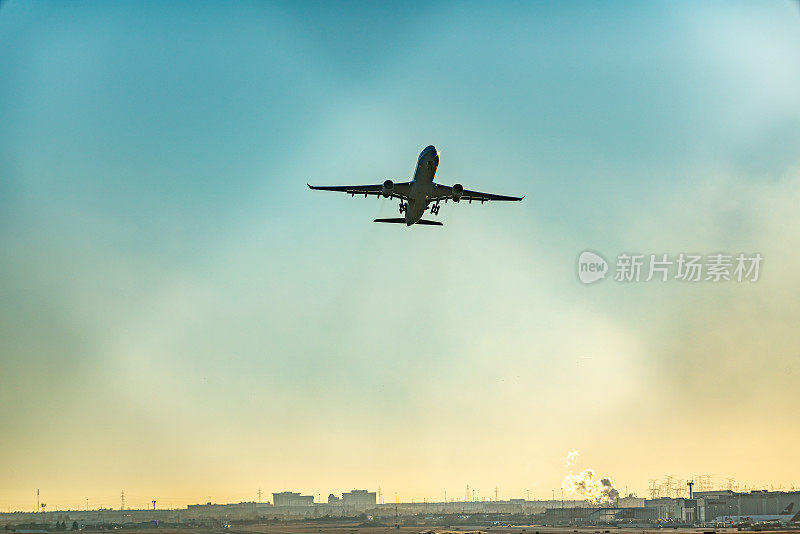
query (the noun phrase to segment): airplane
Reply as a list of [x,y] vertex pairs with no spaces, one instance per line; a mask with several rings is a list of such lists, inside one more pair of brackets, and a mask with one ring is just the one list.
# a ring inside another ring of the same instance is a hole
[[792,502],[778,514],[743,515],[729,516],[721,516],[714,519],[715,523],[735,524],[740,523],[778,523],[782,524],[800,522],[800,512],[792,514],[794,502]]
[[505,196],[468,190],[458,183],[452,186],[447,186],[433,182],[439,164],[440,154],[432,144],[421,151],[419,156],[413,177],[410,182],[395,183],[387,179],[383,184],[343,186],[314,186],[307,184],[310,189],[317,190],[344,192],[352,196],[359,195],[389,198],[398,198],[400,202],[399,212],[406,215],[401,218],[377,218],[373,222],[388,223],[403,223],[409,226],[414,224],[442,226],[440,221],[421,219],[428,208],[433,216],[439,214],[441,200],[446,202],[451,199],[457,203],[463,200],[484,202],[489,201],[521,201],[524,197]]

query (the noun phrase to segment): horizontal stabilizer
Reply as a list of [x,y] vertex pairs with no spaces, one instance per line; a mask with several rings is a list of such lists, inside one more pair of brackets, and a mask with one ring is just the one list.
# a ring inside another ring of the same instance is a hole
[[[403,218],[380,218],[374,220],[374,222],[387,223],[391,223],[406,224],[406,220]],[[425,220],[419,220],[414,224],[426,225],[443,226],[443,223],[437,221]]]

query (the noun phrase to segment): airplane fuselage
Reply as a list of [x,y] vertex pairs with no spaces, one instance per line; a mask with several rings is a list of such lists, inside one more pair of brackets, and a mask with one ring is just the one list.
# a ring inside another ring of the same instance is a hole
[[428,205],[433,188],[434,178],[439,162],[439,156],[434,146],[427,146],[420,154],[413,177],[405,214],[405,220],[408,227],[421,219]]
[[[793,518],[793,514],[777,514],[773,515],[746,515],[726,516],[722,516],[715,518],[714,522],[719,523],[758,523],[771,522],[788,523]],[[800,515],[800,514],[796,514],[795,516]]]

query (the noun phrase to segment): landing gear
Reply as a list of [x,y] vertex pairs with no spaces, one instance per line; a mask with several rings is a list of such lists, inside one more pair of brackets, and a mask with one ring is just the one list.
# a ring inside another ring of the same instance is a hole
[[399,205],[399,209],[400,213],[404,213],[407,209],[407,204],[401,201]]
[[439,204],[437,203],[430,207],[430,211],[432,215],[438,215],[440,208]]

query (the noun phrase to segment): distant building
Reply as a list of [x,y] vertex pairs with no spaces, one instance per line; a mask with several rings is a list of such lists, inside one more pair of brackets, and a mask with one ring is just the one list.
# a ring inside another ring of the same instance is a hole
[[312,506],[314,503],[314,496],[304,496],[297,493],[285,491],[286,492],[273,493],[273,506]]
[[555,524],[565,524],[575,522],[588,521],[589,515],[598,508],[578,507],[568,507],[566,508],[547,508],[542,516],[542,521],[546,524],[550,525]]
[[624,508],[609,507],[600,508],[591,512],[588,518],[591,523],[607,523],[643,521],[648,522],[657,520],[657,510],[654,508],[639,506],[634,507]]
[[353,490],[348,493],[343,493],[341,501],[343,505],[350,506],[361,509],[375,508],[377,501],[376,496],[376,492],[369,492],[366,490]]
[[329,505],[336,505],[340,504],[341,499],[340,498],[333,494],[329,494],[327,501]]
[[793,503],[795,507],[800,503],[800,491],[756,491],[738,493],[730,491],[708,492],[695,492],[697,512],[697,520],[706,523],[710,523],[723,516],[774,515],[780,514],[785,508]]
[[646,499],[645,506],[656,509],[658,520],[682,523],[694,523],[697,519],[697,500],[693,499],[664,497],[660,497],[655,499]]
[[614,500],[614,504],[616,508],[625,508],[644,507],[646,498],[641,498],[630,495],[626,497],[620,497]]

